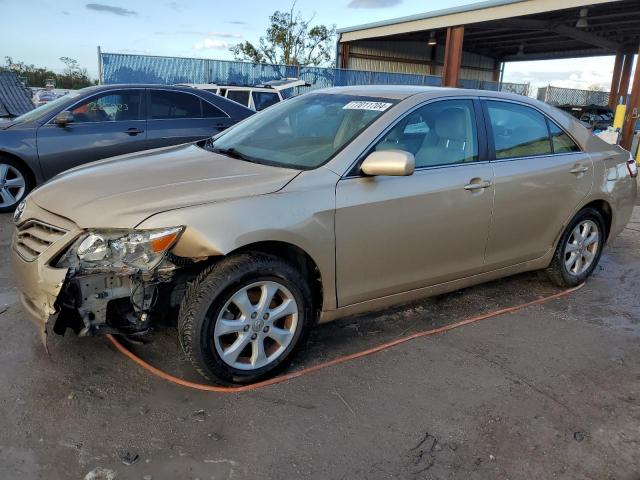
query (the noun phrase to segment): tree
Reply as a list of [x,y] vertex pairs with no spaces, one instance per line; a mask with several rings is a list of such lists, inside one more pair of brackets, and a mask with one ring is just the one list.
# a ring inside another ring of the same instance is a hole
[[305,20],[299,12],[295,13],[295,1],[289,12],[276,11],[270,17],[270,23],[265,36],[261,37],[257,45],[245,40],[229,49],[237,60],[247,60],[257,63],[279,64],[304,66],[308,65],[319,66],[326,65],[331,62],[334,47],[335,25],[328,27],[324,25],[311,26],[314,17]]
[[47,79],[54,79],[56,87],[66,89],[79,89],[96,83],[91,80],[85,68],[80,67],[77,61],[68,57],[61,57],[60,60],[65,64],[65,68],[62,74],[58,74],[46,68],[36,66],[32,64],[28,65],[21,61],[15,61],[10,57],[6,55],[4,69],[15,72],[20,77],[24,78],[28,86],[35,87],[44,87]]

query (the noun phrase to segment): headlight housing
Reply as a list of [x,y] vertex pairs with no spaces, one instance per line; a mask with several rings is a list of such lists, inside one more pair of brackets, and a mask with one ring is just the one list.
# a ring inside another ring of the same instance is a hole
[[145,272],[151,271],[159,265],[166,253],[176,242],[184,228],[180,226],[153,230],[98,230],[88,232],[79,238],[59,261],[57,266],[75,267],[82,271],[88,271],[97,270],[124,273]]

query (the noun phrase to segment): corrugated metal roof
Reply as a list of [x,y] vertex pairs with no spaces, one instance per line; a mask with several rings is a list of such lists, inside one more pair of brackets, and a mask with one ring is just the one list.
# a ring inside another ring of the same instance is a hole
[[377,22],[338,29],[339,41],[344,42],[391,35],[408,32],[442,28],[457,25],[464,25],[516,17],[526,15],[553,12],[559,10],[620,1],[620,0],[489,0],[468,5],[439,10]]
[[0,72],[0,116],[18,116],[31,110],[34,108],[31,98],[31,93],[29,89],[25,87],[16,74],[12,72]]
[[386,20],[336,29],[337,33],[341,33],[367,29],[377,27],[390,25],[394,24],[445,16],[454,14],[474,11],[489,8],[523,2],[529,0],[489,0],[481,2],[443,9],[436,10],[428,12],[390,19]]

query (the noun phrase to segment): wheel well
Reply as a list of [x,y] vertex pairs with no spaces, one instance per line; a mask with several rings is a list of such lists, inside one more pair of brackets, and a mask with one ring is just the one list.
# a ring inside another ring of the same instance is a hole
[[292,244],[278,241],[264,241],[243,246],[243,247],[231,253],[247,252],[245,251],[260,252],[276,256],[287,261],[293,265],[300,268],[307,281],[312,293],[315,310],[320,311],[322,308],[323,298],[322,279],[320,271],[317,265],[310,255],[300,248]]
[[607,238],[611,230],[612,220],[612,211],[611,207],[607,201],[603,200],[596,200],[584,206],[583,208],[587,208],[591,207],[596,209],[600,212],[603,217],[605,224],[606,233],[605,238]]
[[26,172],[29,177],[29,181],[34,188],[36,185],[36,180],[35,175],[33,171],[26,162],[19,157],[13,154],[4,151],[0,151],[0,158],[2,157],[9,158],[19,163],[24,167]]

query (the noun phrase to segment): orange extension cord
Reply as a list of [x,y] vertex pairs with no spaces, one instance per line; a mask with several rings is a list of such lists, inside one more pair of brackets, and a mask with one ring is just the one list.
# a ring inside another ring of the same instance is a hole
[[323,369],[341,364],[373,354],[396,346],[415,339],[444,333],[460,327],[543,303],[566,296],[581,288],[584,284],[555,294],[522,304],[497,310],[469,318],[446,326],[419,332],[381,344],[375,347],[347,355],[300,370],[248,385],[224,387],[197,383],[182,379],[169,374],[151,365],[128,350],[112,335],[106,335],[113,345],[124,355],[157,377],[181,386],[204,391],[222,393],[236,393],[250,391],[285,382]]

